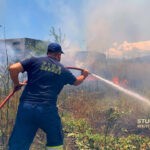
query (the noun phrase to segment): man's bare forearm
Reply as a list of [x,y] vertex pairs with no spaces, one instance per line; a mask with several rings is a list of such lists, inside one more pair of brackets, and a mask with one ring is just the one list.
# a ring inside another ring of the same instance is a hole
[[73,84],[76,86],[81,84],[85,79],[88,75],[89,74],[88,70],[83,70],[81,75],[77,76],[76,79],[75,83]]
[[16,63],[9,66],[9,68],[10,76],[14,84],[14,86],[15,86],[19,85],[19,81],[18,76],[20,72],[23,72],[23,68],[21,64],[20,63]]

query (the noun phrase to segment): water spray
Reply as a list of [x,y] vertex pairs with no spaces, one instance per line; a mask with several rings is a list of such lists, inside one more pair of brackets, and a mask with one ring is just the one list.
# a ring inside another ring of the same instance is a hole
[[[149,99],[144,97],[139,94],[124,88],[118,85],[117,85],[110,81],[100,76],[93,73],[91,73],[89,74],[96,78],[107,84],[116,89],[128,95],[141,101],[146,103],[146,104],[150,106],[150,100]],[[83,71],[83,69],[75,67],[67,67],[68,69],[72,69],[76,70]]]

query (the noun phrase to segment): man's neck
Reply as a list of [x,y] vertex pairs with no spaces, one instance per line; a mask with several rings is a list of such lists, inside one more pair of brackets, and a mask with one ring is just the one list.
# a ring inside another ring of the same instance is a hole
[[47,56],[53,59],[57,60],[57,58],[53,55],[48,54]]

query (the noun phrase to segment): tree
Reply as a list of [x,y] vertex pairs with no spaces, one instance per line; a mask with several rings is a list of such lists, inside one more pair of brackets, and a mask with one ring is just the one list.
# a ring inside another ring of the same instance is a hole
[[65,34],[62,34],[60,27],[57,32],[56,29],[53,27],[51,27],[50,30],[50,36],[54,42],[56,42],[62,45],[64,43],[65,39]]

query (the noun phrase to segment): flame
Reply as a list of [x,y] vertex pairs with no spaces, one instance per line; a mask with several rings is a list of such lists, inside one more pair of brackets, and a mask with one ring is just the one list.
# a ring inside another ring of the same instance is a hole
[[112,82],[117,85],[119,85],[123,87],[127,87],[128,81],[129,80],[125,79],[120,80],[119,77],[116,76],[112,78]]
[[113,77],[112,82],[117,85],[119,85],[119,78],[117,77]]

